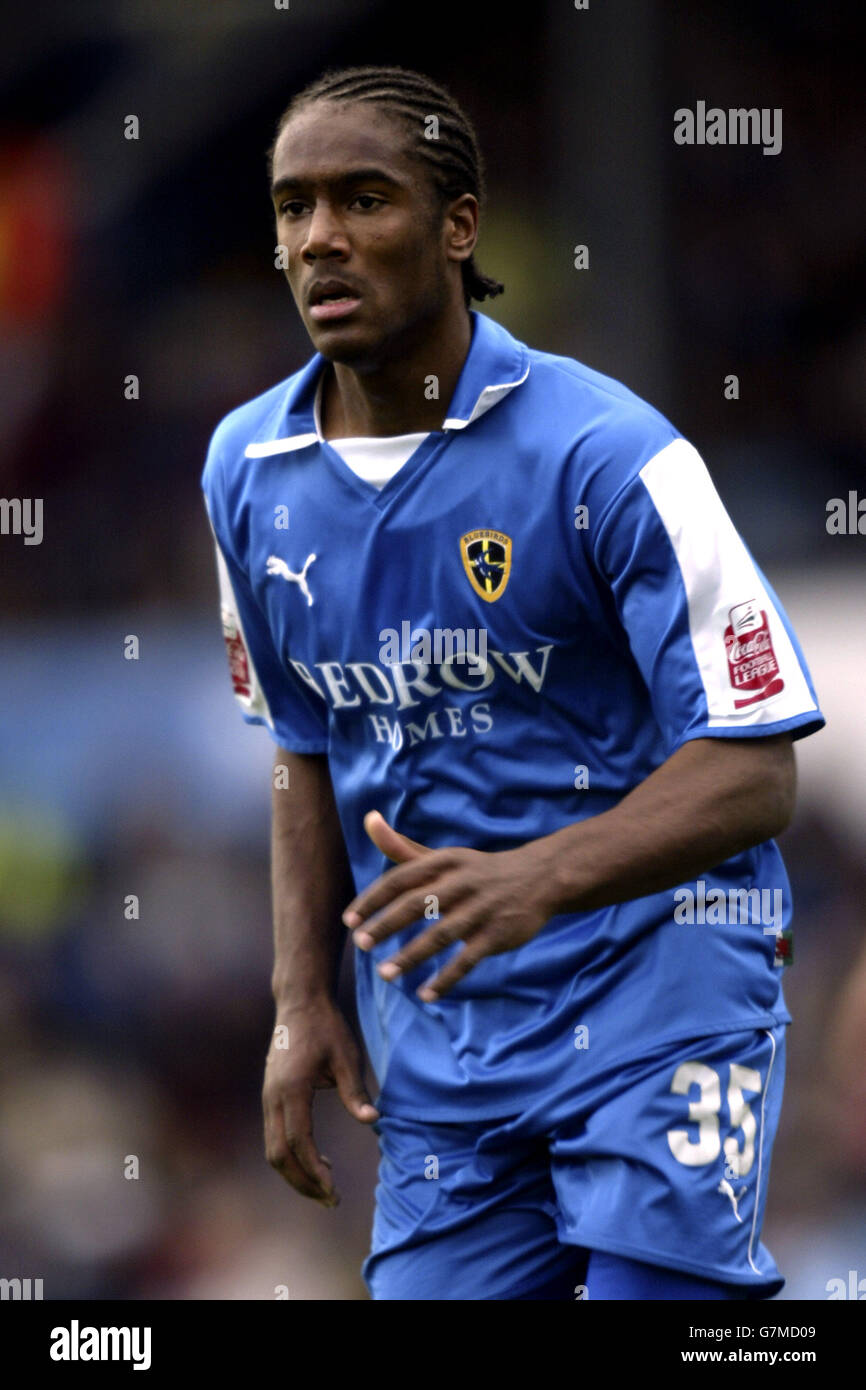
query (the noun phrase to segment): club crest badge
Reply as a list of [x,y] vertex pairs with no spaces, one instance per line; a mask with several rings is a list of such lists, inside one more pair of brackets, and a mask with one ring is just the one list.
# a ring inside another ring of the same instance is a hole
[[493,602],[499,599],[506,589],[511,570],[512,542],[510,537],[496,530],[485,528],[465,533],[460,540],[460,551],[464,569],[474,591],[487,602]]

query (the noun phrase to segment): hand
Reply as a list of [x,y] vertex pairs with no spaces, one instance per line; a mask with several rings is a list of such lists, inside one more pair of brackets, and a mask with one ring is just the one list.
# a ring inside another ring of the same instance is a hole
[[360,1051],[348,1026],[337,1006],[327,999],[278,1013],[278,1023],[287,1025],[289,1047],[280,1049],[272,1039],[266,1064],[263,1092],[266,1155],[269,1163],[301,1194],[332,1208],[339,1204],[339,1195],[333,1184],[330,1161],[317,1151],[312,1132],[312,1103],[314,1090],[335,1087],[345,1108],[359,1122],[369,1124],[379,1118],[364,1085]]
[[388,871],[349,904],[342,918],[347,927],[354,930],[354,942],[364,951],[424,916],[432,895],[440,919],[377,968],[380,976],[388,981],[413,968],[460,939],[467,944],[435,976],[417,991],[419,998],[431,1002],[445,994],[484,957],[509,951],[532,939],[559,909],[551,894],[550,853],[543,841],[534,841],[515,850],[490,853],[459,847],[432,850],[396,832],[378,812],[369,812],[364,821],[365,830],[376,846],[400,866]]

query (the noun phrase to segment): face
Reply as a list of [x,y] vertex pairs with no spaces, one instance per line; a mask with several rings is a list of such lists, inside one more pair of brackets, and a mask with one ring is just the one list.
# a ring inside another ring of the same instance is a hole
[[[272,193],[278,244],[287,247],[287,280],[314,347],[330,360],[369,370],[402,353],[430,321],[443,313],[458,288],[462,304],[459,262],[470,254],[475,239],[472,207],[462,219],[438,208],[431,179],[422,162],[407,151],[408,138],[401,125],[371,104],[320,101],[301,111],[282,130],[274,152]],[[470,194],[457,202],[475,204]]]

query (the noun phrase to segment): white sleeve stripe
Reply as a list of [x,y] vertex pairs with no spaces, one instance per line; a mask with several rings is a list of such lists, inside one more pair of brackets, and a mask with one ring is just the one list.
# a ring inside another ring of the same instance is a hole
[[[776,723],[817,709],[804,674],[777,607],[773,604],[742,541],[724,507],[699,452],[683,438],[670,443],[644,465],[639,473],[671,542],[685,588],[692,648],[707,700],[710,727],[737,727]],[[733,640],[731,665],[724,637],[732,622],[732,610],[743,610],[742,642]],[[772,674],[776,665],[775,680],[768,680],[766,697],[761,692],[761,672]],[[760,648],[747,636],[760,624]],[[759,617],[762,611],[767,616],[768,638]],[[763,651],[761,656],[740,655],[756,649]],[[745,682],[739,690],[734,679]]]
[[[274,729],[270,708],[254,666],[248,642],[240,616],[236,597],[224,555],[211,523],[217,563],[223,635],[226,643],[234,693],[237,702],[246,713],[263,718],[270,729]],[[245,662],[245,668],[238,674],[237,661]]]

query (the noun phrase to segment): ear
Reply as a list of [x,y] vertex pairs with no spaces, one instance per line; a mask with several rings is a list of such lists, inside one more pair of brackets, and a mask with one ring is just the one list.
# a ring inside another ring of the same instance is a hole
[[449,259],[456,261],[464,261],[469,259],[473,252],[478,239],[479,207],[477,199],[471,194],[465,193],[451,203],[446,212],[446,249]]

